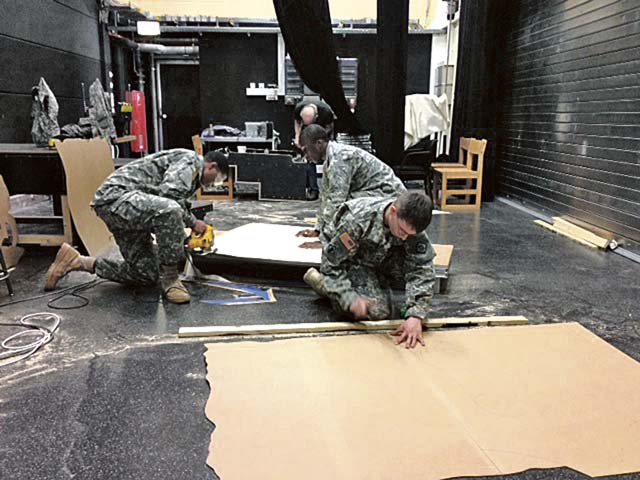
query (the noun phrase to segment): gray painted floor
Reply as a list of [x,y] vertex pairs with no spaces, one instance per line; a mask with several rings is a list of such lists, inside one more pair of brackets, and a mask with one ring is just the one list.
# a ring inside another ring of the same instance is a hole
[[[204,305],[197,300],[224,296],[206,287],[191,287],[195,299],[189,306],[163,305],[154,289],[129,289],[107,281],[81,293],[91,301],[88,307],[72,310],[56,310],[64,320],[54,340],[31,359],[0,370],[0,478],[4,479],[208,479],[216,476],[205,464],[212,427],[202,412],[209,393],[203,357],[204,348],[201,340],[179,340],[176,335],[179,326],[219,324],[232,325],[336,320],[327,303],[318,299],[309,289],[294,285],[276,287],[277,304],[231,307]],[[615,254],[591,250],[534,225],[532,217],[503,203],[485,203],[481,212],[435,216],[428,232],[432,242],[455,244],[448,294],[435,297],[432,316],[526,315],[532,324],[577,321],[632,357],[640,361],[640,266]],[[304,225],[302,218],[314,215],[317,202],[262,202],[243,200],[216,203],[213,217],[216,228],[227,229],[255,220]],[[18,300],[41,293],[46,271],[55,250],[30,250],[12,277]],[[49,310],[46,298],[0,308],[1,322],[17,321],[24,314]],[[579,479],[588,478],[564,468],[550,471],[533,471],[497,478],[530,479]],[[76,272],[62,282],[61,288],[91,280],[93,276]],[[0,285],[0,304],[11,301]],[[68,306],[79,300],[67,297],[60,301]],[[15,330],[2,327],[0,338]],[[640,478],[638,474],[616,478]]]

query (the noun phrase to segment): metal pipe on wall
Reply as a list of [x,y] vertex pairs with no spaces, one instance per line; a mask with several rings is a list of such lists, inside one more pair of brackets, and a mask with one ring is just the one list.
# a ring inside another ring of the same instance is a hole
[[152,115],[153,141],[154,152],[159,152],[158,131],[157,90],[156,65],[156,61],[155,56],[152,52],[150,55],[151,81],[151,93]]
[[164,116],[162,108],[162,96],[161,73],[161,65],[156,62],[156,85],[157,111],[157,126],[158,144],[157,151],[164,150],[164,141],[163,122]]

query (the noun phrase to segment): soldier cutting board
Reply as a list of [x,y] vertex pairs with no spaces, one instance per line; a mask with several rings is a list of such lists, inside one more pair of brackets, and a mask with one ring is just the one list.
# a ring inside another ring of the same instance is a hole
[[568,467],[594,477],[640,471],[640,365],[575,322],[563,324],[431,332],[426,333],[427,346],[411,351],[395,346],[388,335],[367,335],[292,339],[267,342],[216,343],[208,345],[206,358],[211,395],[205,412],[215,425],[208,462],[223,479],[350,479],[396,478],[421,480],[514,473],[533,468]]

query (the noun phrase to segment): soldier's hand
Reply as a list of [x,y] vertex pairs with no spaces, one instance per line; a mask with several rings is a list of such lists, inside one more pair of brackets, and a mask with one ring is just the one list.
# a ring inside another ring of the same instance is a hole
[[296,235],[296,237],[303,237],[307,238],[314,237],[319,237],[319,232],[313,229],[306,229],[299,231]]
[[319,241],[307,241],[298,246],[300,247],[298,248],[309,249],[321,249],[323,244]]
[[352,303],[350,307],[350,311],[356,319],[363,319],[368,317],[369,302],[366,298],[362,297],[358,297]]
[[391,335],[399,337],[395,340],[395,344],[400,346],[404,341],[406,349],[414,348],[419,343],[425,346],[425,344],[422,333],[422,322],[420,318],[414,317],[408,317]]
[[207,225],[204,221],[200,220],[196,220],[196,221],[193,226],[192,229],[196,234],[201,235],[206,232]]

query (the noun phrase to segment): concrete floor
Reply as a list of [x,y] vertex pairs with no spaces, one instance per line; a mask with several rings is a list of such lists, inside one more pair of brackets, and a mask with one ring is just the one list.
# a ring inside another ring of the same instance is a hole
[[[56,310],[64,320],[53,341],[28,361],[0,369],[0,473],[1,479],[208,479],[217,477],[205,464],[212,427],[202,412],[209,394],[201,340],[179,340],[176,335],[178,327],[209,324],[232,325],[336,320],[328,305],[306,288],[295,286],[276,287],[277,304],[231,307],[202,304],[196,300],[224,295],[205,287],[191,287],[194,299],[189,306],[164,305],[154,289],[130,289],[106,281],[82,293],[91,301],[89,306],[73,310]],[[455,244],[448,294],[435,297],[432,316],[526,315],[532,324],[577,321],[635,359],[640,361],[640,266],[615,254],[591,250],[536,226],[530,216],[498,201],[484,205],[481,212],[435,216],[428,232],[432,242]],[[216,228],[227,229],[255,220],[304,225],[302,218],[314,215],[317,203],[244,201],[217,202],[213,216]],[[45,274],[55,250],[30,250],[12,277],[18,300],[41,293]],[[0,315],[3,322],[17,321],[24,314],[50,310],[46,298],[2,307],[9,299],[0,285]],[[579,479],[588,478],[565,468],[492,478],[529,479]],[[78,284],[92,279],[91,274],[73,273],[60,287]],[[4,326],[0,331],[2,339],[15,330]],[[68,305],[78,300],[67,297],[61,301]],[[640,478],[639,473],[615,478]]]

